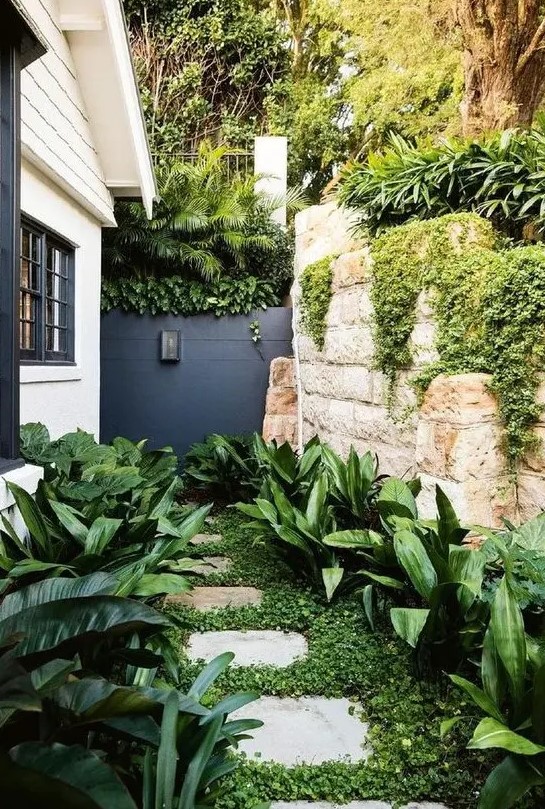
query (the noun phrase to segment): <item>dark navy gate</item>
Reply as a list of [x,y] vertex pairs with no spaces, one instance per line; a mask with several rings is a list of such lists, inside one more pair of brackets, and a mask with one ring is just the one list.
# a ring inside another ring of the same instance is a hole
[[[149,438],[151,447],[172,445],[180,458],[193,442],[200,441],[209,433],[240,434],[261,430],[263,419],[270,361],[274,357],[291,355],[291,308],[271,308],[247,315],[220,317],[201,315],[192,317],[136,315],[113,310],[103,316],[101,334],[101,441],[108,441],[119,434],[132,439]],[[164,330],[181,331],[180,362],[161,361],[161,337]],[[256,319],[260,324],[261,341],[254,345],[249,324]]]

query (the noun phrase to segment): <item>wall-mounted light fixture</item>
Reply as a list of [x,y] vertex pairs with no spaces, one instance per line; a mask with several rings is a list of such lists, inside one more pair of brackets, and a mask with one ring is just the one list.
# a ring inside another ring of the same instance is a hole
[[181,359],[181,330],[162,330],[160,335],[161,341],[161,361],[166,362],[179,362]]

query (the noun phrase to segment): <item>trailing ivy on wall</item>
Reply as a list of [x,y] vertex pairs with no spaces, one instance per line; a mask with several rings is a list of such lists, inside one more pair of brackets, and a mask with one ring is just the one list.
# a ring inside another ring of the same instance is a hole
[[300,278],[301,292],[300,310],[302,328],[313,340],[319,350],[323,349],[325,340],[326,320],[332,293],[331,287],[333,274],[332,265],[335,256],[328,256],[308,266],[303,270]]
[[270,283],[254,276],[248,276],[236,279],[225,276],[216,281],[208,283],[195,280],[190,281],[177,276],[162,278],[149,277],[144,279],[130,278],[118,278],[103,281],[102,292],[102,310],[106,312],[114,308],[141,314],[172,314],[186,316],[211,313],[219,317],[225,315],[247,314],[252,310],[280,305],[281,299],[278,284]]
[[499,410],[505,429],[505,452],[511,467],[536,443],[533,427],[542,409],[536,401],[540,370],[545,366],[545,246],[502,247],[489,223],[472,214],[457,214],[394,228],[377,239],[373,248],[373,281],[372,296],[375,313],[376,363],[394,385],[398,370],[409,366],[411,361],[410,337],[416,321],[415,309],[420,292],[428,290],[437,325],[436,347],[440,359],[424,368],[414,383],[423,391],[437,374],[480,372],[492,374],[490,389],[497,396]]

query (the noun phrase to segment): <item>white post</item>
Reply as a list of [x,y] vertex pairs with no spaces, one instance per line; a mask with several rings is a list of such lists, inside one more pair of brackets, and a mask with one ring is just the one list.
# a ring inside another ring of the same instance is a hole
[[[261,136],[254,139],[254,171],[256,175],[263,175],[256,184],[256,190],[270,196],[285,199],[287,191],[287,138],[282,136]],[[271,214],[272,220],[285,227],[287,222],[285,202]]]

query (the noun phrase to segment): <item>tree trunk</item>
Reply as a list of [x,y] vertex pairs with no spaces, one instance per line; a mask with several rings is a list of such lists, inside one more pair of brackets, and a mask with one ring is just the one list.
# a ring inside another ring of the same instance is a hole
[[540,4],[535,0],[458,0],[457,16],[464,40],[464,95],[461,107],[463,130],[467,136],[475,136],[485,132],[517,126],[529,126],[545,94],[545,24],[541,19]]

